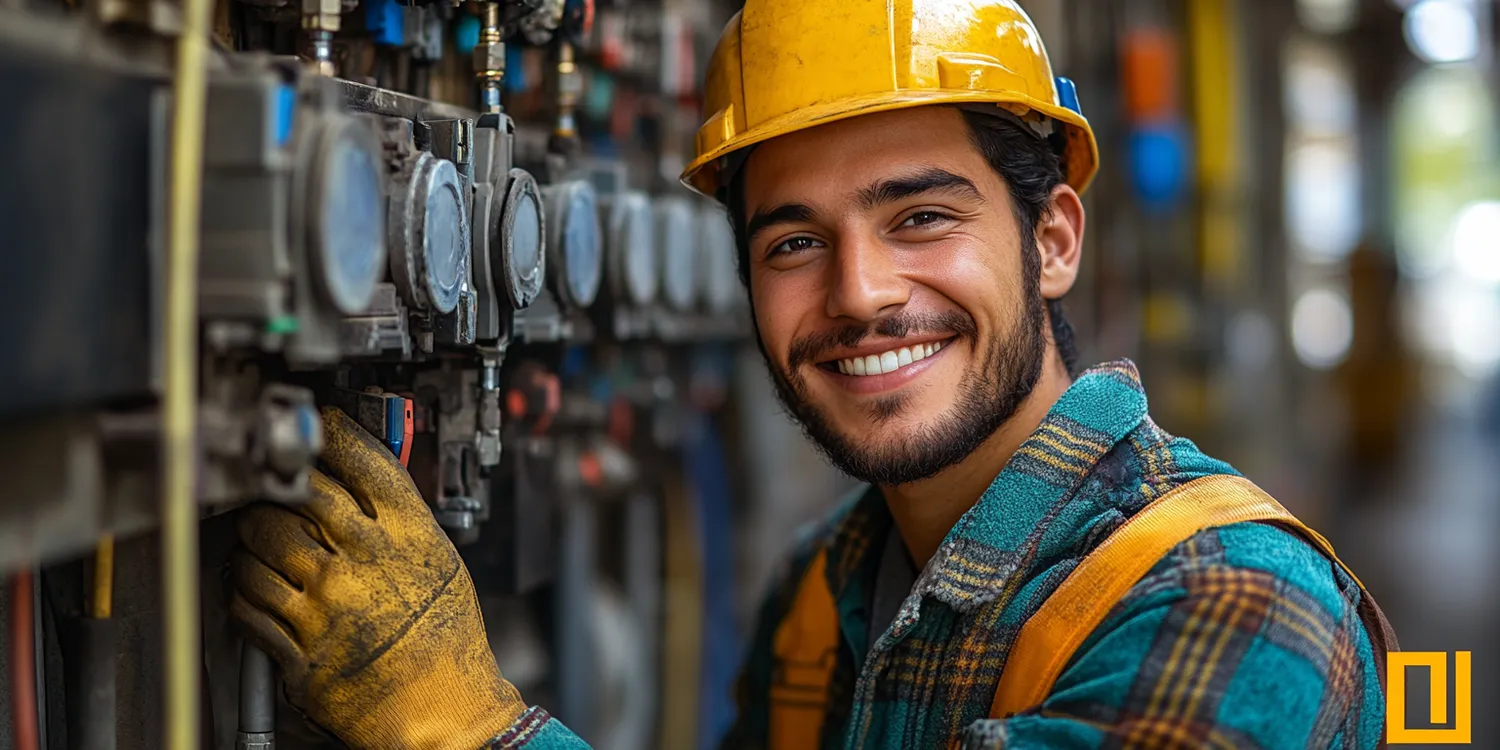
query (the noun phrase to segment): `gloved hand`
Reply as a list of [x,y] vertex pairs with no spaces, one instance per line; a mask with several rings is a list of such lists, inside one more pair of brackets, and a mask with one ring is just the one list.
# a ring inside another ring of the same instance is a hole
[[512,724],[526,708],[514,687],[502,678],[488,644],[475,592],[467,570],[403,468],[385,447],[338,409],[324,409],[325,445],[322,457],[335,478],[314,471],[311,502],[299,509],[265,504],[244,508],[237,522],[242,547],[234,555],[231,614],[246,627],[250,638],[281,665],[290,701],[352,748],[474,750]]

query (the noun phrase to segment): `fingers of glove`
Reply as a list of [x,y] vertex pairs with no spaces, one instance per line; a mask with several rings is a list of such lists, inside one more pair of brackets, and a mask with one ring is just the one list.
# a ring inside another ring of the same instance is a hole
[[279,573],[247,551],[242,549],[236,552],[231,561],[232,578],[238,593],[246,602],[281,621],[288,627],[288,634],[299,643],[310,633],[320,632],[322,619],[314,605],[299,591]]
[[322,472],[315,469],[310,472],[310,492],[309,501],[298,509],[317,521],[317,525],[326,536],[325,541],[335,550],[342,544],[363,536],[362,529],[370,523],[374,512],[358,500],[341,484]]
[[306,659],[303,651],[283,621],[250,603],[239,591],[235,591],[230,598],[229,611],[232,618],[241,625],[248,640],[272,657],[292,684],[300,681],[292,677],[305,673]]
[[325,407],[322,411],[324,430],[324,446],[322,457],[332,471],[334,477],[345,484],[354,496],[368,502],[378,514],[382,510],[411,511],[422,502],[406,471],[388,449],[340,409]]
[[317,579],[329,560],[329,551],[325,546],[323,530],[314,521],[287,508],[266,504],[258,504],[242,509],[237,516],[237,530],[240,541],[255,558],[267,565],[298,589],[305,589],[310,582]]

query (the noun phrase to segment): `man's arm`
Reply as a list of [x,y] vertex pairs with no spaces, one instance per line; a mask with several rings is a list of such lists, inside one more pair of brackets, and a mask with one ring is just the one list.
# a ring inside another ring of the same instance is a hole
[[1384,706],[1369,638],[1356,612],[1358,588],[1319,554],[1289,534],[1264,525],[1244,524],[1204,533],[1185,543],[1140,582],[1082,647],[1040,708],[1005,720],[984,720],[970,728],[965,747],[1011,749],[1129,747],[1180,748],[1371,748],[1379,742]]
[[467,569],[398,461],[376,440],[340,411],[324,410],[325,446],[322,457],[330,473],[314,472],[309,502],[296,508],[263,504],[242,510],[237,525],[241,544],[233,557],[234,592],[230,610],[252,641],[269,653],[281,666],[289,699],[309,718],[354,749],[446,750],[583,748],[587,745],[540,709],[527,707],[515,687],[502,677],[487,642],[476,594]]

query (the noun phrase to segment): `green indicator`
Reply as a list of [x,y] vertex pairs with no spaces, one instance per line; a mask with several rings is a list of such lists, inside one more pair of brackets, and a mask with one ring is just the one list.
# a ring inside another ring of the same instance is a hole
[[299,328],[299,324],[298,319],[294,316],[288,315],[284,315],[271,319],[267,324],[267,332],[275,334],[289,334],[297,332]]

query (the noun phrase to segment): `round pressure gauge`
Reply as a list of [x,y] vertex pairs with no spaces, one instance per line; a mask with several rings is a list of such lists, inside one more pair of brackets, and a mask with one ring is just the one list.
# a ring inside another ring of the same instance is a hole
[[602,242],[595,190],[589,182],[577,180],[544,187],[547,218],[547,244],[553,271],[554,289],[565,304],[580,308],[590,306],[597,296],[602,278]]
[[735,245],[727,213],[716,204],[703,204],[699,212],[699,288],[703,302],[709,312],[716,314],[724,314],[732,311],[739,297],[738,281],[735,270]]
[[696,214],[692,202],[686,198],[673,196],[658,199],[655,205],[657,236],[661,257],[662,296],[669,307],[678,312],[690,312],[694,306],[697,296],[697,264],[698,244]]
[[498,237],[492,244],[501,255],[497,267],[504,269],[507,289],[513,306],[517,310],[527,308],[541,291],[546,272],[546,254],[544,250],[545,226],[541,193],[532,174],[520,169],[511,169],[503,207],[499,217]]
[[607,263],[610,270],[611,286],[616,298],[637,306],[650,305],[656,298],[659,285],[655,224],[650,198],[645,194],[634,190],[606,197],[604,209],[608,240],[606,250]]
[[468,276],[470,260],[470,233],[467,204],[457,170],[453,163],[426,152],[421,152],[404,162],[395,177],[389,200],[389,238],[391,246],[390,264],[393,277],[408,302],[418,309],[440,313],[451,313],[457,306],[462,285]]
[[349,316],[368,309],[387,262],[383,177],[380,146],[375,134],[364,124],[351,118],[337,117],[321,128],[309,164],[307,231],[308,250],[320,278],[322,292],[336,310]]

